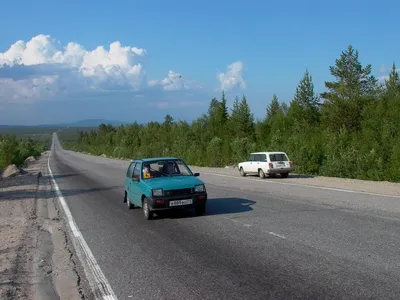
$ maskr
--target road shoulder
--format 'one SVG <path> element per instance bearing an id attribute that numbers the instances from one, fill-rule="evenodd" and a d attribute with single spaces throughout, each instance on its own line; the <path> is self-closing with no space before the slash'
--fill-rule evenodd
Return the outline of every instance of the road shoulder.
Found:
<path id="1" fill-rule="evenodd" d="M 39 299 L 43 300 L 52 299 L 91 299 L 91 294 L 81 268 L 76 257 L 63 219 L 60 215 L 57 199 L 53 190 L 47 168 L 48 151 L 42 155 L 37 161 L 32 162 L 25 169 L 26 173 L 14 177 L 1 179 L 0 186 L 0 299 Z"/>
<path id="2" fill-rule="evenodd" d="M 263 181 L 266 183 L 272 183 L 284 185 L 295 185 L 310 188 L 334 189 L 339 190 L 356 193 L 375 194 L 385 196 L 400 197 L 400 183 L 384 181 L 373 181 L 356 179 L 332 177 L 306 175 L 291 173 L 288 178 L 281 178 L 278 176 L 275 178 L 269 178 L 260 180 L 255 176 L 251 176 L 241 177 L 237 168 L 229 167 L 222 168 L 218 167 L 202 167 L 189 165 L 193 172 L 199 172 L 204 175 L 213 175 L 231 177 L 244 180 L 256 180 Z M 97 163 L 102 162 L 111 163 L 116 166 L 127 168 L 130 159 L 116 158 L 96 155 L 85 152 L 80 152 L 69 150 L 62 150 L 71 155 L 81 157 Z"/>

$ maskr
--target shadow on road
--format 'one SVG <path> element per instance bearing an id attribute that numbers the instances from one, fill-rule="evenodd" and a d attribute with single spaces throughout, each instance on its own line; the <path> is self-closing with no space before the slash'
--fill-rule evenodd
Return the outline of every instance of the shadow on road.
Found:
<path id="1" fill-rule="evenodd" d="M 0 191 L 0 201 L 15 200 L 31 199 L 37 197 L 37 189 L 27 189 L 23 188 L 18 190 Z M 112 186 L 108 187 L 93 188 L 77 189 L 62 189 L 61 191 L 63 196 L 65 197 L 86 194 L 107 191 L 115 189 L 119 190 L 121 186 Z M 45 198 L 53 198 L 55 195 L 55 193 L 49 191 Z M 44 198 L 42 194 L 42 198 Z"/>
<path id="2" fill-rule="evenodd" d="M 55 180 L 65 178 L 80 175 L 77 173 L 68 173 L 64 174 L 60 174 L 54 175 L 53 176 Z M 45 176 L 48 177 L 50 179 L 51 177 L 49 176 Z"/>
<path id="3" fill-rule="evenodd" d="M 228 214 L 243 213 L 248 212 L 253 210 L 252 206 L 257 202 L 251 200 L 240 198 L 210 198 L 207 202 L 207 208 L 205 216 L 218 215 Z M 190 217 L 194 217 L 196 215 L 192 210 L 188 211 L 177 209 L 178 210 L 162 212 L 157 215 L 156 219 L 173 218 L 173 219 Z"/>
<path id="4" fill-rule="evenodd" d="M 240 198 L 210 198 L 207 202 L 207 211 L 206 215 L 215 215 L 228 214 L 248 212 L 253 210 L 252 206 L 257 202 L 251 200 Z"/>

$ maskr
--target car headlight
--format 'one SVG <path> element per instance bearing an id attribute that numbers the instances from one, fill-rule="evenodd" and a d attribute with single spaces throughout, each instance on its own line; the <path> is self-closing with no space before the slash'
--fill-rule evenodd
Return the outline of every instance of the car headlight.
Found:
<path id="1" fill-rule="evenodd" d="M 202 185 L 196 185 L 194 191 L 197 192 L 203 192 L 205 191 L 205 187 L 204 184 L 200 184 Z"/>
<path id="2" fill-rule="evenodd" d="M 161 196 L 163 196 L 163 189 L 153 189 L 152 191 L 152 195 L 156 197 Z"/>

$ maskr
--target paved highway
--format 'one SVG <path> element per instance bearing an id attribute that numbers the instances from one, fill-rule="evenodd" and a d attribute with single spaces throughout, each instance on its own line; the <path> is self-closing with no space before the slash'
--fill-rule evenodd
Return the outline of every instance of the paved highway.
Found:
<path id="1" fill-rule="evenodd" d="M 55 135 L 50 165 L 55 179 L 68 205 L 76 224 L 118 299 L 241 299 L 400 299 L 400 215 L 393 211 L 390 216 L 379 212 L 379 201 L 398 205 L 400 199 L 316 189 L 296 186 L 288 186 L 210 175 L 200 175 L 207 185 L 209 196 L 208 213 L 204 216 L 168 216 L 149 221 L 144 220 L 141 209 L 128 210 L 123 200 L 124 182 L 127 162 L 107 160 L 62 150 Z M 363 201 L 374 204 L 376 212 L 369 206 L 362 205 Z"/>

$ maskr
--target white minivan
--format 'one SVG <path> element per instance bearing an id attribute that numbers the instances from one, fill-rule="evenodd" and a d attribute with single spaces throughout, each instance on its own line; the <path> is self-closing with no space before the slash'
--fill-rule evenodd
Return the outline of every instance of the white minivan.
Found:
<path id="1" fill-rule="evenodd" d="M 294 171 L 294 166 L 292 161 L 290 160 L 285 152 L 255 152 L 250 154 L 248 161 L 242 162 L 238 164 L 238 168 L 241 176 L 245 176 L 248 174 L 252 174 L 257 175 L 261 178 L 265 178 L 266 175 L 273 176 L 279 173 L 283 178 L 287 178 L 290 172 Z"/>

